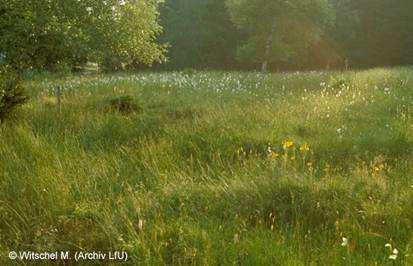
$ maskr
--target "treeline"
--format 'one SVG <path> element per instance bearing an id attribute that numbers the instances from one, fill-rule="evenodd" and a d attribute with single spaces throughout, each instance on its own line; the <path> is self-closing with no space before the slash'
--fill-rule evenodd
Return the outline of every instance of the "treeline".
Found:
<path id="1" fill-rule="evenodd" d="M 197 68 L 224 69 L 267 69 L 274 70 L 297 69 L 351 68 L 413 64 L 413 1 L 409 0 L 289 0 L 168 0 L 160 7 L 160 22 L 164 29 L 159 42 L 169 43 L 168 62 L 158 67 L 169 69 Z"/>
<path id="2" fill-rule="evenodd" d="M 237 69 L 244 70 L 257 69 L 274 71 L 288 69 L 347 68 L 413 64 L 413 0 L 208 0 L 64 0 L 0 0 L 0 60 L 18 69 L 43 69 L 55 71 L 62 68 L 76 69 L 88 62 L 97 62 L 102 70 L 113 71 L 155 66 L 159 69 Z"/>

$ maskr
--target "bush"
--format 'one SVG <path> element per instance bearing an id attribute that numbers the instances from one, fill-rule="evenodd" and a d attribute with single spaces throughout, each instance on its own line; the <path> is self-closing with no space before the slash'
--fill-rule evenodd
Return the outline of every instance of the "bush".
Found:
<path id="1" fill-rule="evenodd" d="M 139 106 L 134 102 L 134 98 L 132 96 L 126 95 L 125 96 L 121 96 L 110 100 L 110 105 L 111 109 L 119 112 L 123 114 L 127 114 L 135 112 L 140 110 Z"/>
<path id="2" fill-rule="evenodd" d="M 17 107 L 23 104 L 27 101 L 27 97 L 25 96 L 21 78 L 16 72 L 9 67 L 4 66 L 0 68 L 0 122 L 4 121 Z"/>

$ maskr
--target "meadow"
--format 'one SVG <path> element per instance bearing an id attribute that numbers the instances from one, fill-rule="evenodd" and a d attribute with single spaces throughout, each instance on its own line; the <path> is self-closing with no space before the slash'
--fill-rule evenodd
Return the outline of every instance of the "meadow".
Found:
<path id="1" fill-rule="evenodd" d="M 35 75 L 25 82 L 31 99 L 13 118 L 0 126 L 0 265 L 10 264 L 7 254 L 12 250 L 57 251 L 99 251 L 120 250 L 129 252 L 129 265 L 413 265 L 413 68 L 404 67 L 340 72 L 294 72 L 270 74 L 190 71 L 155 73 L 135 73 L 75 75 L 60 77 L 49 75 Z M 58 85 L 62 89 L 60 106 L 54 94 Z"/>

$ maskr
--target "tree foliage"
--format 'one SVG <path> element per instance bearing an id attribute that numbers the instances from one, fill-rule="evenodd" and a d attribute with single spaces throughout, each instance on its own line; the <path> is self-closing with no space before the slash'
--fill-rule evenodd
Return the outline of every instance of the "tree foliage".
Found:
<path id="1" fill-rule="evenodd" d="M 413 60 L 413 1 L 407 0 L 392 1 L 386 0 L 367 0 L 363 1 L 351 0 L 334 0 L 342 5 L 345 4 L 346 9 L 338 8 L 336 12 L 342 12 L 341 25 L 337 28 L 337 32 L 344 32 L 345 27 L 344 23 L 352 22 L 355 26 L 354 38 L 349 40 L 343 35 L 337 40 L 344 43 L 348 55 L 352 60 L 354 66 L 385 65 L 412 64 Z"/>
<path id="2" fill-rule="evenodd" d="M 303 69 L 326 68 L 363 67 L 403 64 L 413 64 L 413 1 L 408 0 L 393 1 L 385 0 L 269 0 L 167 0 L 161 11 L 162 24 L 165 28 L 165 32 L 160 39 L 170 44 L 168 68 L 215 68 L 256 69 L 266 59 L 271 69 Z"/>
<path id="3" fill-rule="evenodd" d="M 162 28 L 157 23 L 158 12 L 157 8 L 160 1 L 156 0 L 67 0 L 63 1 L 59 0 L 0 0 L 0 33 L 2 37 L 0 41 L 0 53 L 4 54 L 7 60 L 14 65 L 23 68 L 33 67 L 38 68 L 54 69 L 58 64 L 63 62 L 72 66 L 83 63 L 89 60 L 106 64 L 109 58 L 119 64 L 126 64 L 138 61 L 146 64 L 150 64 L 163 58 L 164 47 L 156 43 L 156 39 Z"/>
<path id="4" fill-rule="evenodd" d="M 314 43 L 319 39 L 326 24 L 332 21 L 332 12 L 329 4 L 327 0 L 293 0 L 289 1 L 279 0 L 227 0 L 227 6 L 230 12 L 232 21 L 237 25 L 240 30 L 245 31 L 248 37 L 241 45 L 239 49 L 239 56 L 248 61 L 252 60 L 256 62 L 267 62 L 271 63 L 300 61 L 308 50 L 309 46 Z"/>
<path id="5" fill-rule="evenodd" d="M 220 0 L 167 0 L 161 9 L 161 23 L 164 29 L 164 33 L 161 37 L 161 40 L 170 44 L 168 55 L 169 59 L 168 68 L 224 68 L 235 64 L 235 51 L 238 39 L 240 34 L 230 20 L 224 1 Z"/>
<path id="6" fill-rule="evenodd" d="M 388 65 L 413 64 L 413 0 L 390 1 L 386 0 L 188 0 L 166 0 L 164 4 L 159 0 L 0 0 L 0 57 L 19 68 L 35 68 L 55 70 L 59 63 L 73 67 L 89 61 L 97 62 L 107 70 L 117 70 L 130 66 L 150 65 L 155 62 L 164 62 L 167 47 L 158 43 L 168 43 L 168 63 L 164 66 L 170 69 L 194 68 L 209 69 L 257 69 L 262 63 L 273 70 L 292 69 L 336 68 L 348 66 L 355 67 L 364 67 Z"/>

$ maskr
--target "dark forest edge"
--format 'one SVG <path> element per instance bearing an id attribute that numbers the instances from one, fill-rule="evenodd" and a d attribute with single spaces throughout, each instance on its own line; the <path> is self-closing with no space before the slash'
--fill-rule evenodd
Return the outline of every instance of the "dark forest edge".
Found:
<path id="1" fill-rule="evenodd" d="M 193 1 L 178 0 L 168 1 L 161 6 L 160 19 L 164 31 L 159 40 L 171 44 L 168 54 L 169 62 L 160 66 L 169 70 L 186 68 L 209 69 L 253 70 L 261 69 L 263 58 L 267 58 L 270 71 L 322 69 L 367 68 L 381 66 L 407 65 L 413 63 L 413 2 L 405 0 L 394 2 L 382 0 L 372 1 L 342 0 L 318 1 L 288 1 L 294 8 L 279 1 L 256 0 L 246 1 L 197 0 Z M 266 51 L 270 37 L 270 52 Z"/>

